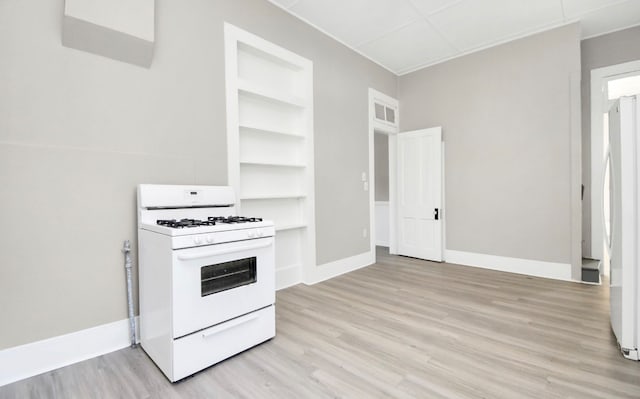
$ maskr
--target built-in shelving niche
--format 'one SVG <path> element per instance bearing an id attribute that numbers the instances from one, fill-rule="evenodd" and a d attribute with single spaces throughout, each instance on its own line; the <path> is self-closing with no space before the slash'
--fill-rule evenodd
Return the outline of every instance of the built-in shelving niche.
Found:
<path id="1" fill-rule="evenodd" d="M 225 24 L 225 41 L 227 100 L 227 118 L 229 183 L 234 186 L 240 201 L 239 212 L 247 216 L 255 216 L 273 220 L 276 227 L 276 286 L 281 288 L 300 282 L 315 265 L 314 178 L 313 161 L 313 99 L 312 62 L 274 44 L 229 24 Z"/>

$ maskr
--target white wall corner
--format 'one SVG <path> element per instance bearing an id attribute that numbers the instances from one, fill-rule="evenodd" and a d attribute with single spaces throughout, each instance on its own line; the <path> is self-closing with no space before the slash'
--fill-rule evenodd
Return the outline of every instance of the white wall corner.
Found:
<path id="1" fill-rule="evenodd" d="M 519 274 L 558 280 L 578 282 L 572 278 L 572 265 L 569 263 L 559 263 L 517 258 L 505 257 L 445 249 L 445 262 L 449 263 Z"/>
<path id="2" fill-rule="evenodd" d="M 6 349 L 0 351 L 0 386 L 6 385 L 30 377 L 131 346 L 130 345 L 129 334 L 129 318 L 67 334 Z M 136 316 L 136 342 L 139 342 L 138 319 Z"/>
<path id="3" fill-rule="evenodd" d="M 571 134 L 571 146 L 570 150 L 571 168 L 570 212 L 571 228 L 570 240 L 571 252 L 572 276 L 572 280 L 581 280 L 582 268 L 582 207 L 583 203 L 582 198 L 582 141 L 581 118 L 581 72 L 578 65 L 577 71 L 571 74 L 569 83 L 571 103 L 570 106 Z"/>

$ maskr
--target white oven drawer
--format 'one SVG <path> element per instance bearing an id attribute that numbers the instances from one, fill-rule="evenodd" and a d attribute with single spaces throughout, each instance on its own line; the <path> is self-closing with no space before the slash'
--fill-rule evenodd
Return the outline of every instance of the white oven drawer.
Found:
<path id="1" fill-rule="evenodd" d="M 175 340 L 173 344 L 173 374 L 170 378 L 172 382 L 179 380 L 265 341 L 275 336 L 275 306 L 268 307 L 231 320 Z"/>

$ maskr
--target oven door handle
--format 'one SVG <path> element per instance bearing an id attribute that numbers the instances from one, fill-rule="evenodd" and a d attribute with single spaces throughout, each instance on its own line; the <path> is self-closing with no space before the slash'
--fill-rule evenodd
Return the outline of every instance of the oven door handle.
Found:
<path id="1" fill-rule="evenodd" d="M 204 253 L 196 254 L 182 254 L 178 255 L 178 260 L 192 260 L 204 258 L 221 255 L 237 252 L 241 252 L 265 247 L 272 245 L 272 239 L 267 241 L 259 244 L 249 245 L 238 248 L 232 248 L 224 250 L 212 251 Z"/>
<path id="2" fill-rule="evenodd" d="M 227 330 L 252 321 L 258 318 L 260 315 L 249 315 L 243 318 L 238 318 L 234 320 L 229 321 L 218 326 L 210 328 L 202 333 L 202 338 L 206 339 L 214 335 Z"/>

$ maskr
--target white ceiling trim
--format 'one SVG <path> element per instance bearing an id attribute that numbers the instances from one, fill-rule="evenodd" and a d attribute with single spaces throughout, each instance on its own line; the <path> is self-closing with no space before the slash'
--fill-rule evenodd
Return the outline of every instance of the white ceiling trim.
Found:
<path id="1" fill-rule="evenodd" d="M 295 18 L 302 21 L 307 24 L 329 37 L 360 55 L 393 74 L 399 76 L 396 72 L 355 48 L 353 46 L 346 43 L 332 34 L 306 19 L 294 13 L 288 9 L 273 0 L 266 0 L 275 6 L 279 8 Z M 293 6 L 300 1 L 296 0 L 290 7 L 294 7 Z"/>
<path id="2" fill-rule="evenodd" d="M 600 6 L 595 8 L 589 9 L 588 10 L 571 16 L 573 18 L 581 17 L 585 15 L 603 10 L 617 5 L 621 5 L 629 0 L 619 0 L 612 3 L 606 4 L 604 4 Z M 567 17 L 565 13 L 565 0 L 561 0 L 561 4 L 563 12 L 563 16 L 564 15 L 566 19 Z M 301 0 L 296 0 L 296 2 L 300 1 Z"/>
<path id="3" fill-rule="evenodd" d="M 402 76 L 417 71 L 421 69 L 439 64 L 454 59 L 478 52 L 517 40 L 560 27 L 569 25 L 579 21 L 577 20 L 568 21 L 549 25 L 534 30 L 523 32 L 515 36 L 511 36 L 502 40 L 462 52 L 456 54 L 450 57 L 448 57 L 429 63 L 424 63 L 411 67 L 403 69 L 396 73 L 397 76 Z"/>
<path id="4" fill-rule="evenodd" d="M 466 1 L 464 0 L 450 0 L 437 8 L 432 10 L 424 7 L 416 0 L 406 0 L 412 10 L 415 17 L 394 27 L 385 26 L 386 30 L 377 32 L 369 32 L 369 38 L 364 37 L 354 43 L 353 39 L 346 38 L 342 39 L 293 11 L 296 4 L 305 4 L 300 0 L 267 0 L 272 4 L 360 55 L 366 59 L 397 76 L 402 76 L 415 71 L 520 39 L 556 28 L 579 22 L 586 16 L 608 8 L 628 3 L 633 0 L 609 0 L 600 6 L 581 11 L 575 0 L 557 0 L 560 6 L 556 18 L 551 19 L 539 26 L 529 26 L 519 32 L 503 32 L 503 37 L 475 43 L 476 45 L 463 50 L 448 36 L 451 32 L 446 33 L 440 30 L 436 24 L 430 21 L 432 17 Z M 453 50 L 454 54 L 440 54 L 444 58 L 433 58 L 411 65 L 411 58 L 417 62 L 420 57 L 409 57 L 404 59 L 404 63 L 390 62 L 389 53 L 380 53 L 380 47 L 377 55 L 371 51 L 375 43 L 400 31 L 415 23 L 426 23 L 432 31 L 432 37 L 439 37 L 439 42 Z M 588 36 L 583 36 L 580 41 L 630 28 L 640 25 L 627 19 L 628 26 L 612 29 L 605 32 L 597 32 Z M 596 4 L 601 0 L 588 2 L 589 5 Z M 321 24 L 323 18 L 317 19 Z M 384 65 L 390 63 L 393 67 Z M 315 13 L 322 12 L 315 9 Z M 436 57 L 436 52 L 431 55 Z M 372 57 L 381 58 L 377 60 Z M 592 32 L 596 29 L 591 28 Z M 546 21 L 537 21 L 541 23 Z"/>
<path id="5" fill-rule="evenodd" d="M 593 38 L 621 31 L 627 29 L 633 28 L 639 26 L 640 26 L 640 22 L 635 24 L 631 24 L 631 25 L 618 28 L 601 33 L 599 33 L 581 38 L 581 40 L 584 40 Z"/>
<path id="6" fill-rule="evenodd" d="M 373 37 L 363 41 L 354 46 L 347 45 L 348 47 L 353 48 L 358 48 L 363 47 L 369 44 L 389 35 L 403 29 L 419 20 L 424 19 L 421 17 L 417 17 L 405 23 L 395 27 L 387 30 Z M 296 14 L 291 14 L 294 15 Z"/>

